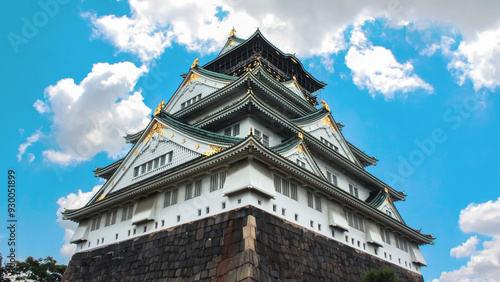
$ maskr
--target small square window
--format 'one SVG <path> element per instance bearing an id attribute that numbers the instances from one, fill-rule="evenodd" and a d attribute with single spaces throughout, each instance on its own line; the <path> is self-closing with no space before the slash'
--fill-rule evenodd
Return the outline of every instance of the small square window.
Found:
<path id="1" fill-rule="evenodd" d="M 282 215 L 285 216 L 286 210 L 285 208 L 282 208 Z"/>
<path id="2" fill-rule="evenodd" d="M 226 202 L 222 202 L 222 209 L 225 209 L 226 207 Z"/>
<path id="3" fill-rule="evenodd" d="M 261 205 L 262 204 L 261 200 L 258 200 L 258 205 Z"/>
<path id="4" fill-rule="evenodd" d="M 158 222 L 155 222 L 155 229 L 158 228 Z"/>
<path id="5" fill-rule="evenodd" d="M 321 231 L 321 224 L 318 224 L 318 230 Z"/>
<path id="6" fill-rule="evenodd" d="M 310 227 L 312 227 L 313 229 L 314 225 L 314 221 L 311 220 L 310 223 Z"/>
<path id="7" fill-rule="evenodd" d="M 200 209 L 198 209 L 198 216 L 201 216 L 202 214 L 202 210 Z"/>
<path id="8" fill-rule="evenodd" d="M 144 226 L 143 234 L 144 233 L 147 231 L 147 226 Z"/>
<path id="9" fill-rule="evenodd" d="M 296 213 L 294 219 L 295 217 L 295 221 L 299 221 L 298 220 L 299 215 L 297 214 Z"/>
<path id="10" fill-rule="evenodd" d="M 131 234 L 131 230 L 128 230 L 128 236 L 132 235 Z"/>
<path id="11" fill-rule="evenodd" d="M 210 211 L 210 207 L 207 206 L 206 209 L 206 210 L 207 215 Z"/>
<path id="12" fill-rule="evenodd" d="M 136 233 L 136 229 L 133 229 L 133 235 L 137 234 Z"/>
<path id="13" fill-rule="evenodd" d="M 162 226 L 163 228 L 165 224 L 165 220 L 162 220 Z"/>
<path id="14" fill-rule="evenodd" d="M 241 204 L 241 199 L 239 199 L 237 200 L 238 204 Z"/>
<path id="15" fill-rule="evenodd" d="M 177 215 L 177 222 L 180 222 L 181 216 L 179 215 Z"/>
<path id="16" fill-rule="evenodd" d="M 117 240 L 119 235 L 117 232 L 115 235 L 115 240 Z"/>
<path id="17" fill-rule="evenodd" d="M 273 204 L 273 211 L 276 212 L 277 210 L 277 205 Z"/>

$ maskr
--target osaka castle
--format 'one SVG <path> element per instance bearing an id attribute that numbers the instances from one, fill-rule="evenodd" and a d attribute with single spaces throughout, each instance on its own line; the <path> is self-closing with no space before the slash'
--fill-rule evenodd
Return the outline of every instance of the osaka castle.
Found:
<path id="1" fill-rule="evenodd" d="M 435 238 L 407 225 L 393 203 L 405 200 L 406 195 L 390 186 L 365 170 L 379 161 L 346 140 L 342 134 L 343 126 L 334 119 L 335 109 L 324 101 L 318 102 L 316 93 L 327 85 L 313 77 L 293 54 L 284 53 L 265 38 L 259 30 L 247 39 L 236 37 L 234 28 L 216 59 L 205 63 L 196 59 L 182 76 L 183 81 L 167 102 L 161 101 L 146 128 L 139 132 L 127 134 L 124 141 L 132 145 L 126 157 L 94 170 L 95 176 L 107 181 L 83 208 L 63 211 L 64 218 L 80 224 L 70 241 L 77 246 L 63 281 L 198 281 L 269 281 L 290 280 L 313 281 L 359 281 L 363 274 L 370 269 L 391 268 L 399 281 L 423 281 L 420 268 L 427 263 L 418 247 L 432 243 Z"/>

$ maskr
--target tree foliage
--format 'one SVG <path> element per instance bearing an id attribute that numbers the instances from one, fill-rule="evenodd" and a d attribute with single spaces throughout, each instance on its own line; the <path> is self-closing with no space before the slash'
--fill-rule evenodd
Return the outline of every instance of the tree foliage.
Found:
<path id="1" fill-rule="evenodd" d="M 67 267 L 66 265 L 57 264 L 57 261 L 53 257 L 49 256 L 43 259 L 42 258 L 36 259 L 30 256 L 24 262 L 16 261 L 13 267 L 6 268 L 8 275 L 12 281 L 24 281 L 29 280 L 36 281 L 49 282 L 60 281 Z"/>
<path id="2" fill-rule="evenodd" d="M 392 270 L 388 268 L 381 268 L 377 269 L 373 269 L 366 272 L 364 274 L 361 280 L 361 282 L 397 282 L 396 276 Z"/>

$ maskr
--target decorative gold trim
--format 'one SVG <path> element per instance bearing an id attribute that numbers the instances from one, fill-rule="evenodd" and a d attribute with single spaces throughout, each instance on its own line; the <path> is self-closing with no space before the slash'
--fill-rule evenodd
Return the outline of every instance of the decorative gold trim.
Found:
<path id="1" fill-rule="evenodd" d="M 163 130 L 166 129 L 170 129 L 157 121 L 152 127 L 145 138 L 146 143 L 148 143 L 150 139 L 154 134 L 155 133 L 157 133 L 161 136 L 163 136 Z M 137 149 L 135 153 L 136 155 L 137 153 Z"/>
<path id="2" fill-rule="evenodd" d="M 253 136 L 254 134 L 253 129 L 251 126 L 250 129 L 249 136 Z"/>
<path id="3" fill-rule="evenodd" d="M 100 201 L 105 198 L 106 194 L 102 193 L 104 194 L 100 194 L 102 195 L 100 196 L 99 197 L 96 201 L 96 202 Z"/>
<path id="4" fill-rule="evenodd" d="M 195 145 L 195 149 L 197 149 L 201 146 L 198 144 L 197 144 Z"/>
<path id="5" fill-rule="evenodd" d="M 124 171 L 125 171 L 126 167 L 125 166 L 121 169 Z"/>
<path id="6" fill-rule="evenodd" d="M 321 119 L 322 123 L 323 121 L 323 125 L 329 124 L 333 131 L 335 131 L 335 128 L 331 119 L 329 115 Z"/>
<path id="7" fill-rule="evenodd" d="M 200 62 L 198 58 L 196 58 L 193 62 L 191 66 L 191 68 L 193 68 L 197 66 L 198 66 L 199 62 Z"/>
<path id="8" fill-rule="evenodd" d="M 302 144 L 300 144 L 297 148 L 299 152 L 305 153 L 305 150 Z"/>
<path id="9" fill-rule="evenodd" d="M 183 139 L 182 141 L 183 145 L 186 141 L 186 139 Z"/>
<path id="10" fill-rule="evenodd" d="M 163 108 L 165 105 L 165 103 L 163 99 L 158 105 L 158 106 L 155 110 L 153 116 L 155 116 L 160 113 L 160 112 Z"/>
<path id="11" fill-rule="evenodd" d="M 234 27 L 233 27 L 230 33 L 229 37 L 231 37 L 235 35 L 236 31 Z"/>
<path id="12" fill-rule="evenodd" d="M 254 144 L 254 143 L 251 139 L 248 144 L 248 146 L 252 146 L 253 148 Z"/>
<path id="13" fill-rule="evenodd" d="M 324 100 L 323 98 L 322 101 L 319 103 L 323 105 L 321 106 L 325 108 L 329 111 L 330 111 L 330 107 L 328 105 Z"/>
<path id="14" fill-rule="evenodd" d="M 385 193 L 389 194 L 388 188 L 386 186 L 385 191 Z"/>
<path id="15" fill-rule="evenodd" d="M 114 181 L 112 181 L 111 184 L 111 186 L 114 186 Z"/>
<path id="16" fill-rule="evenodd" d="M 202 154 L 206 156 L 210 156 L 212 155 L 220 152 L 224 150 L 226 148 L 222 147 L 213 145 L 209 145 L 209 148 L 212 150 L 209 152 L 205 152 Z"/>
<path id="17" fill-rule="evenodd" d="M 134 152 L 134 155 L 137 155 L 138 151 L 136 149 Z"/>
<path id="18" fill-rule="evenodd" d="M 303 133 L 302 132 L 298 132 L 298 137 L 303 140 Z"/>
<path id="19" fill-rule="evenodd" d="M 174 137 L 174 133 L 171 133 L 170 137 L 173 138 Z"/>
<path id="20" fill-rule="evenodd" d="M 192 73 L 186 81 L 185 84 L 188 84 L 191 80 L 198 81 L 198 78 L 201 76 L 195 73 Z"/>
<path id="21" fill-rule="evenodd" d="M 250 87 L 247 91 L 247 94 L 254 94 L 252 89 Z"/>

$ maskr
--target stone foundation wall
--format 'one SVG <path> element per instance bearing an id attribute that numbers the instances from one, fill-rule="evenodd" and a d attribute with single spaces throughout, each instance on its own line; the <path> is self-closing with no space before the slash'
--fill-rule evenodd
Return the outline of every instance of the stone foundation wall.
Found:
<path id="1" fill-rule="evenodd" d="M 73 256 L 62 281 L 245 281 L 279 281 L 283 280 L 316 281 L 359 281 L 363 272 L 371 268 L 387 267 L 394 270 L 399 281 L 423 281 L 422 276 L 347 246 L 334 241 L 292 224 L 254 207 L 246 207 L 169 229 L 153 233 L 90 251 L 78 253 Z"/>

